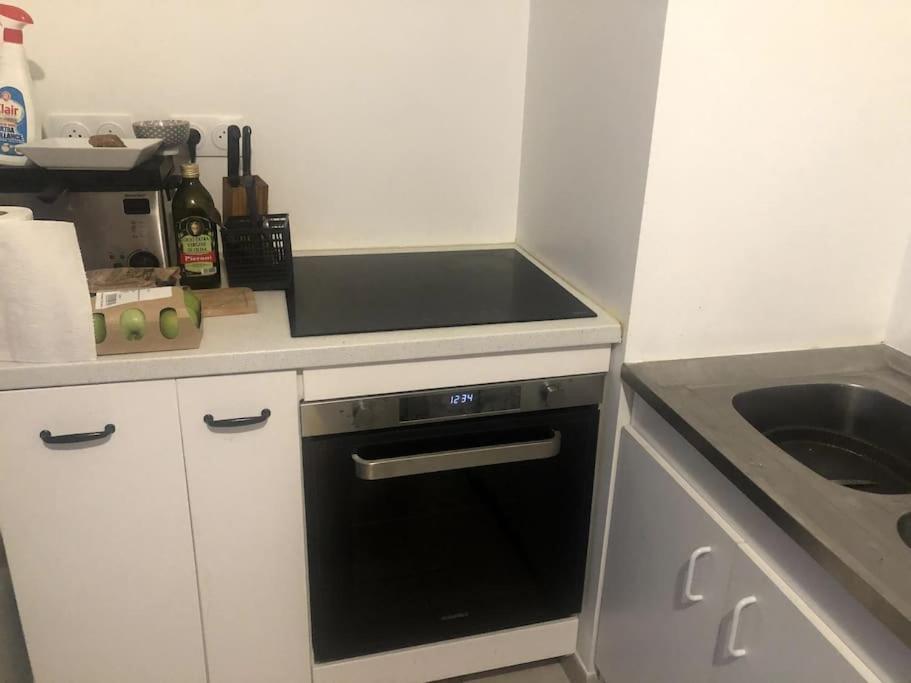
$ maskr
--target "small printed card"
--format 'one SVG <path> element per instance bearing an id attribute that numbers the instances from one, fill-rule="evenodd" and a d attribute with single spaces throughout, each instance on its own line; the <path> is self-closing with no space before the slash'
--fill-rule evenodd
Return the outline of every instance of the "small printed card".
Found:
<path id="1" fill-rule="evenodd" d="M 125 304 L 162 299 L 169 299 L 173 294 L 173 287 L 159 287 L 155 288 L 101 292 L 96 295 L 95 300 L 95 310 L 99 311 Z"/>

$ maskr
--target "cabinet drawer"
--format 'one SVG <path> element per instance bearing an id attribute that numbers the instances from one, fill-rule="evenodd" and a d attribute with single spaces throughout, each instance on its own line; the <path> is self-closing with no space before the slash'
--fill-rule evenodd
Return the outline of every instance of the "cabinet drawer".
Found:
<path id="1" fill-rule="evenodd" d="M 158 681 L 205 682 L 205 666 L 189 512 L 174 382 L 149 382 L 0 393 L 0 520 L 32 665 L 36 680 L 96 683 L 100 681 Z"/>
<path id="2" fill-rule="evenodd" d="M 271 683 L 310 681 L 310 650 L 302 482 L 296 373 L 289 372 L 178 380 L 178 389 L 190 500 L 196 545 L 200 592 L 211 683 L 247 683 L 254 680 Z"/>

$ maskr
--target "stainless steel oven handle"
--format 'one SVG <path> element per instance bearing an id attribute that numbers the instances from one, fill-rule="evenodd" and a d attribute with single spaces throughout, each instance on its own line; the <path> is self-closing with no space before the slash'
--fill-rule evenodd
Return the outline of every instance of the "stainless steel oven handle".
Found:
<path id="1" fill-rule="evenodd" d="M 379 480 L 499 464 L 510 463 L 551 458 L 559 454 L 561 446 L 561 433 L 555 429 L 550 439 L 531 441 L 467 449 L 435 452 L 397 458 L 373 460 L 364 460 L 356 452 L 351 455 L 356 467 L 357 477 L 363 480 Z"/>

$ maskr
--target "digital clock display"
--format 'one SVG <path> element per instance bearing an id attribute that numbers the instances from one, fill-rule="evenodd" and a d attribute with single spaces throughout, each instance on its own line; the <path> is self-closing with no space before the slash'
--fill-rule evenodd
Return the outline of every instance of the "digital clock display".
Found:
<path id="1" fill-rule="evenodd" d="M 456 418 L 488 413 L 508 412 L 520 408 L 520 389 L 516 386 L 509 387 L 460 388 L 444 392 L 425 393 L 401 398 L 400 406 L 400 420 L 405 421 L 415 421 L 444 418 Z"/>

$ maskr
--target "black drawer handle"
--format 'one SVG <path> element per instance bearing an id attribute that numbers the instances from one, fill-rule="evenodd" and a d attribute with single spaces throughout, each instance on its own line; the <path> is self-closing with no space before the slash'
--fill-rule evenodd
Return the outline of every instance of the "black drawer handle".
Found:
<path id="1" fill-rule="evenodd" d="M 210 414 L 206 414 L 203 419 L 206 425 L 212 428 L 237 428 L 255 425 L 265 423 L 271 415 L 270 409 L 263 409 L 259 416 L 235 418 L 217 420 Z"/>
<path id="2" fill-rule="evenodd" d="M 98 432 L 78 433 L 55 436 L 48 430 L 43 430 L 38 434 L 43 442 L 50 445 L 83 443 L 101 440 L 111 436 L 115 431 L 115 425 L 111 424 L 107 424 L 102 431 Z"/>

